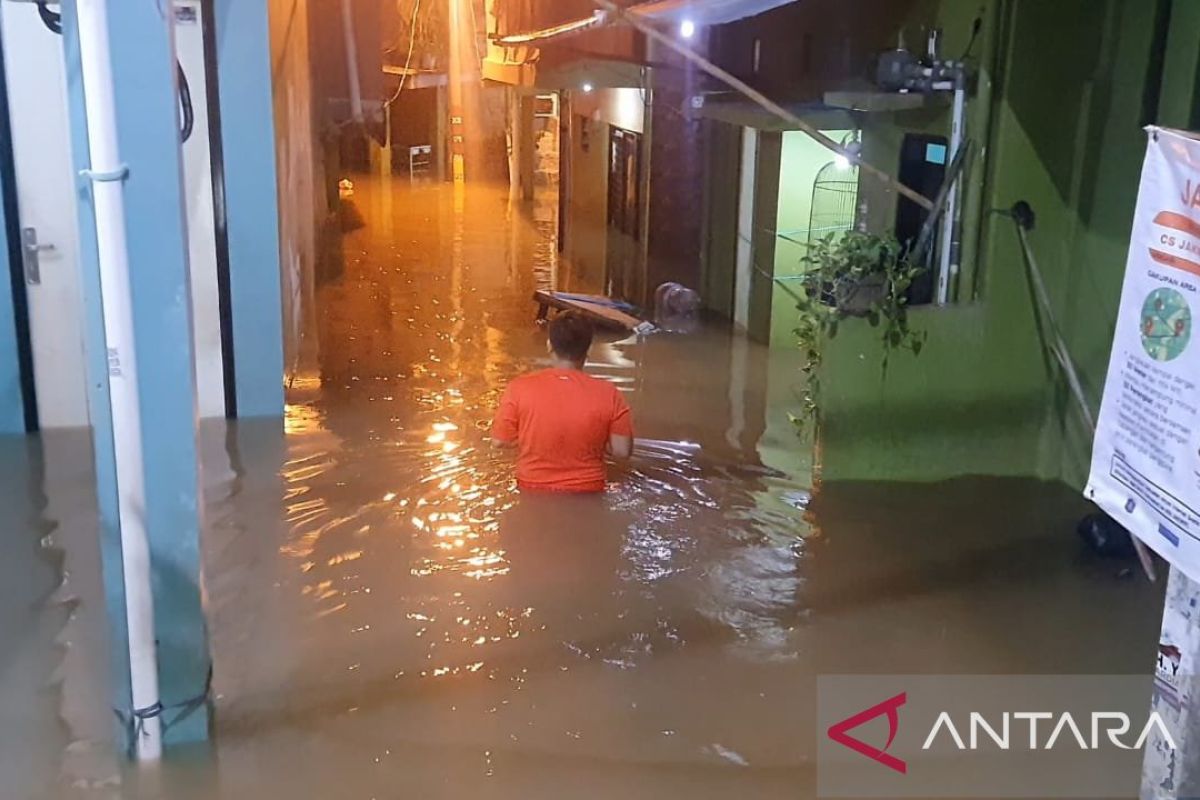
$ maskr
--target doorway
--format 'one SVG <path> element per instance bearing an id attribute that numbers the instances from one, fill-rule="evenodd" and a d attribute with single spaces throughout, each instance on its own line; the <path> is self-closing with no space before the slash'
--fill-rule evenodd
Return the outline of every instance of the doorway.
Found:
<path id="1" fill-rule="evenodd" d="M 609 296 L 633 302 L 640 301 L 642 293 L 640 270 L 640 257 L 641 226 L 640 222 L 642 135 L 612 125 L 610 132 L 607 223 L 608 235 L 607 287 Z"/>
<path id="2" fill-rule="evenodd" d="M 5 114 L 11 133 L 10 210 L 15 212 L 7 222 L 17 244 L 10 243 L 13 297 L 23 347 L 22 380 L 28 430 L 90 426 L 86 378 L 85 325 L 74 154 L 72 148 L 67 67 L 62 35 L 44 21 L 35 3 L 0 3 L 0 52 L 4 61 Z M 187 112 L 181 107 L 180 117 L 191 121 L 181 152 L 184 171 L 198 411 L 203 418 L 227 415 L 226 368 L 231 347 L 226 322 L 229 305 L 227 281 L 221 280 L 221 267 L 227 268 L 220 203 L 220 158 L 209 142 L 220 141 L 208 112 L 209 80 L 204 25 L 212 20 L 198 0 L 181 0 L 174 4 L 177 56 Z M 20 329 L 22 310 L 27 323 Z"/>

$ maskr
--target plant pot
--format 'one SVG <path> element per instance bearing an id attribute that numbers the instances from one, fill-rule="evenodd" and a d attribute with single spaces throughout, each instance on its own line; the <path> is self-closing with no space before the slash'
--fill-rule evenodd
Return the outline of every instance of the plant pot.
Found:
<path id="1" fill-rule="evenodd" d="M 873 306 L 886 298 L 886 276 L 882 274 L 868 276 L 853 282 L 847 281 L 836 286 L 831 283 L 824 283 L 818 286 L 813 282 L 805 282 L 804 287 L 811 297 L 815 294 L 821 304 L 833 308 L 848 316 L 861 317 L 867 315 Z"/>
<path id="2" fill-rule="evenodd" d="M 860 317 L 866 316 L 874 305 L 884 300 L 887 292 L 886 281 L 886 276 L 881 274 L 867 276 L 852 284 L 839 287 L 837 302 L 837 307 L 844 315 Z"/>

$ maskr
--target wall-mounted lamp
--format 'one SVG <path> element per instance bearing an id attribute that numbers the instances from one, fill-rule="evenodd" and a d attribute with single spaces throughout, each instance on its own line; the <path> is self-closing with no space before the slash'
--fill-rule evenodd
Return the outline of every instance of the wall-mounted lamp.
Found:
<path id="1" fill-rule="evenodd" d="M 693 38 L 695 36 L 697 29 L 695 22 L 689 19 L 684 19 L 680 25 L 679 33 L 682 38 L 689 39 Z"/>

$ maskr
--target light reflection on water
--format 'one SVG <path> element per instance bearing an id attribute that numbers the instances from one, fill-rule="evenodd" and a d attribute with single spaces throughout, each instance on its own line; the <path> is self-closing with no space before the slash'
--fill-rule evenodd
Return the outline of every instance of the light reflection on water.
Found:
<path id="1" fill-rule="evenodd" d="M 758 704 L 783 675 L 762 673 L 797 657 L 797 586 L 805 527 L 800 514 L 759 513 L 760 498 L 802 486 L 749 451 L 728 445 L 732 395 L 744 391 L 708 365 L 728 356 L 730 337 L 719 331 L 695 339 L 599 342 L 588 370 L 621 386 L 633 404 L 639 438 L 634 458 L 601 497 L 528 497 L 516 492 L 510 456 L 492 450 L 486 432 L 498 394 L 512 377 L 545 361 L 544 334 L 535 326 L 531 292 L 556 276 L 553 203 L 538 202 L 530 219 L 499 190 L 472 188 L 463 194 L 424 188 L 394 205 L 393 239 L 377 238 L 371 225 L 348 238 L 346 275 L 321 293 L 320 361 L 289 395 L 286 450 L 278 491 L 285 525 L 272 555 L 263 536 L 249 553 L 227 548 L 226 557 L 268 562 L 257 586 L 240 588 L 235 600 L 256 612 L 228 615 L 228 627 L 216 627 L 222 763 L 236 763 L 287 727 L 335 731 L 349 714 L 374 737 L 407 737 L 428 725 L 458 744 L 492 752 L 486 760 L 468 759 L 471 777 L 491 776 L 570 743 L 575 755 L 640 763 L 712 761 L 716 743 L 753 763 L 791 725 L 720 721 L 735 702 Z M 681 702 L 668 723 L 638 707 L 682 675 Z M 684 684 L 705 679 L 723 698 L 706 709 Z M 369 221 L 378 186 L 357 180 L 356 197 Z M 240 498 L 245 514 L 269 515 L 269 496 Z M 761 430 L 766 410 L 753 411 Z"/>

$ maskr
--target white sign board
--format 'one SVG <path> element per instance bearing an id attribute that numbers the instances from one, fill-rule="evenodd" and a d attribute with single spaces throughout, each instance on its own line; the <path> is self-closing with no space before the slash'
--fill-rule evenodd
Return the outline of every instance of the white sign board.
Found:
<path id="1" fill-rule="evenodd" d="M 1151 127 L 1114 339 L 1095 440 L 1087 496 L 1145 543 L 1194 580 L 1200 580 L 1200 335 L 1193 328 L 1200 313 L 1200 136 Z"/>

